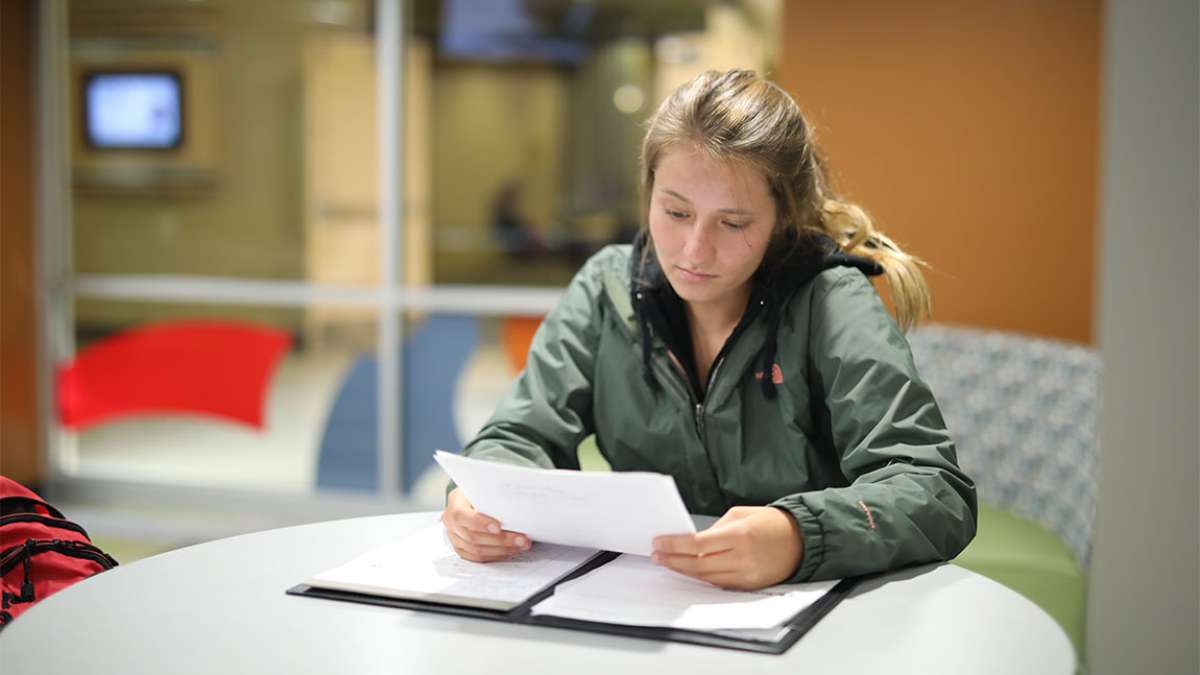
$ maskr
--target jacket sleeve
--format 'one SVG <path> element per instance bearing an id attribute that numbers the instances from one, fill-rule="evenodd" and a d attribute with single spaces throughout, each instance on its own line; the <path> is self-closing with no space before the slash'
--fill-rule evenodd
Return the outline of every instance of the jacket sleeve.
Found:
<path id="1" fill-rule="evenodd" d="M 964 549 L 975 535 L 977 516 L 975 484 L 957 465 L 955 447 L 929 387 L 918 377 L 907 342 L 862 273 L 854 272 L 828 280 L 819 278 L 812 298 L 809 348 L 810 378 L 814 378 L 814 396 L 814 421 L 840 459 L 840 467 L 849 485 L 787 496 L 772 503 L 792 513 L 805 538 L 803 560 L 791 581 L 832 579 L 885 571 L 907 565 L 951 559 Z"/>
<path id="2" fill-rule="evenodd" d="M 593 368 L 599 341 L 601 302 L 597 259 L 593 258 L 575 276 L 557 305 L 545 318 L 533 337 L 525 367 L 486 424 L 461 454 L 480 459 L 545 468 L 579 468 L 577 446 L 594 429 L 592 394 Z"/>

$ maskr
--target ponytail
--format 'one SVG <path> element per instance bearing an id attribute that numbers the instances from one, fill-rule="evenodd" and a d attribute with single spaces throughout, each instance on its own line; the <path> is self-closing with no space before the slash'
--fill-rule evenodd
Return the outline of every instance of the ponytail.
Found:
<path id="1" fill-rule="evenodd" d="M 891 239 L 877 230 L 868 214 L 858 205 L 836 199 L 826 198 L 821 209 L 821 223 L 826 233 L 834 239 L 845 252 L 873 259 L 883 267 L 895 309 L 897 324 L 906 332 L 931 314 L 932 305 L 930 292 L 921 269 L 929 266 L 922 260 L 905 252 Z"/>

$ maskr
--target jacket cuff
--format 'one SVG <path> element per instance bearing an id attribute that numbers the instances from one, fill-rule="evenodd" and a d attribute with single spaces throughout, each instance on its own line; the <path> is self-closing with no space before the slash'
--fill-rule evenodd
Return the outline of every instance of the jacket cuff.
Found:
<path id="1" fill-rule="evenodd" d="M 820 519 L 804 501 L 800 495 L 790 495 L 774 501 L 769 505 L 785 511 L 795 520 L 800 529 L 803 540 L 803 552 L 801 562 L 791 577 L 781 583 L 797 583 L 807 581 L 812 578 L 823 562 L 825 551 L 825 532 Z"/>

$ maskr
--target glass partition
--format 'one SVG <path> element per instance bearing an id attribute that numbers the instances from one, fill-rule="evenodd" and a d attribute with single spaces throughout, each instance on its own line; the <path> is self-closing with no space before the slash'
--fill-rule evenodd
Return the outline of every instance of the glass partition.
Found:
<path id="1" fill-rule="evenodd" d="M 563 287 L 588 256 L 607 244 L 628 242 L 640 226 L 638 150 L 646 119 L 669 91 L 703 69 L 741 67 L 771 71 L 778 40 L 780 0 L 630 2 L 626 0 L 259 0 L 69 0 L 63 32 L 67 164 L 62 180 L 67 210 L 60 272 L 51 275 L 65 302 L 51 307 L 55 413 L 50 422 L 56 472 L 67 477 L 297 494 L 350 492 L 402 499 L 422 508 L 440 506 L 444 482 L 430 460 L 435 449 L 459 450 L 479 429 L 521 368 L 528 339 Z M 586 467 L 603 468 L 593 445 L 585 443 Z"/>

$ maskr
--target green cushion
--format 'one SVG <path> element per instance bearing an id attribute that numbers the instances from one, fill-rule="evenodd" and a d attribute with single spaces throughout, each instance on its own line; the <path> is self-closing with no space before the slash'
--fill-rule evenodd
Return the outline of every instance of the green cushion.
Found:
<path id="1" fill-rule="evenodd" d="M 977 536 L 954 563 L 990 578 L 1020 593 L 1043 609 L 1060 624 L 1073 643 L 1081 662 L 1084 652 L 1086 576 L 1070 551 L 1054 533 L 1037 523 L 992 505 L 980 504 Z"/>
<path id="2" fill-rule="evenodd" d="M 578 447 L 578 456 L 582 471 L 610 471 L 611 467 L 599 451 L 594 434 L 585 438 Z"/>

